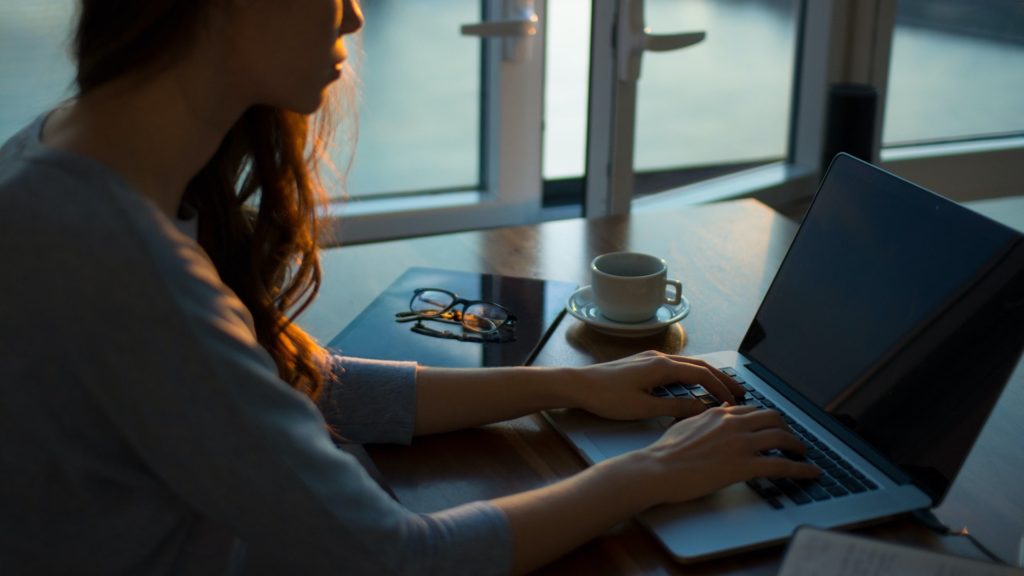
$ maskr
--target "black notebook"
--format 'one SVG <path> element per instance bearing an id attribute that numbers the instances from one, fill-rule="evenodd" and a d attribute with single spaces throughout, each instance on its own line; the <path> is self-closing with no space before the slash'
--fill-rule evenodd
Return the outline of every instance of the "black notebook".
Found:
<path id="1" fill-rule="evenodd" d="M 485 367 L 526 365 L 530 363 L 564 313 L 566 301 L 576 288 L 573 283 L 428 268 L 410 268 L 398 278 L 329 343 L 328 347 L 348 356 L 388 360 L 409 360 L 428 366 L 461 367 Z M 395 313 L 407 311 L 414 291 L 419 288 L 440 288 L 454 292 L 461 298 L 494 302 L 507 308 L 516 316 L 515 340 L 503 342 L 475 342 L 433 337 L 412 331 L 413 322 L 401 323 L 395 321 Z M 441 325 L 441 329 L 454 329 L 449 325 Z"/>

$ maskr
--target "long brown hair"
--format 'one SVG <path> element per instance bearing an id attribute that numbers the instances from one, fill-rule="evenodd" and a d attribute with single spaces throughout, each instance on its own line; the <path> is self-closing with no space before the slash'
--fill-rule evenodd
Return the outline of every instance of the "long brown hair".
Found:
<path id="1" fill-rule="evenodd" d="M 253 316 L 258 341 L 271 355 L 283 380 L 315 399 L 323 386 L 325 353 L 313 338 L 292 321 L 317 294 L 321 279 L 317 242 L 320 232 L 317 218 L 326 200 L 316 170 L 332 127 L 328 113 L 319 115 L 316 128 L 311 128 L 310 118 L 295 112 L 258 105 L 247 110 L 227 134 L 216 153 L 188 185 L 184 200 L 198 211 L 199 242 L 213 260 L 223 282 L 235 292 Z M 80 96 L 120 76 L 165 66 L 194 39 L 210 2 L 201 0 L 82 0 L 73 48 L 78 64 L 76 80 Z"/>

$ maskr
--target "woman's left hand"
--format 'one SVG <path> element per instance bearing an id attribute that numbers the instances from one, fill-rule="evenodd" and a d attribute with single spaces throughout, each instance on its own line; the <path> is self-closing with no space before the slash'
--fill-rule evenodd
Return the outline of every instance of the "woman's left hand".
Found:
<path id="1" fill-rule="evenodd" d="M 650 394 L 655 387 L 674 383 L 689 384 L 700 384 L 720 401 L 737 404 L 736 398 L 744 396 L 745 390 L 727 375 L 702 360 L 666 354 L 654 351 L 647 351 L 625 358 L 578 369 L 572 383 L 573 395 L 576 399 L 575 405 L 602 417 L 621 420 L 641 419 L 660 416 L 687 417 L 703 412 L 705 406 L 697 399 L 663 398 Z"/>

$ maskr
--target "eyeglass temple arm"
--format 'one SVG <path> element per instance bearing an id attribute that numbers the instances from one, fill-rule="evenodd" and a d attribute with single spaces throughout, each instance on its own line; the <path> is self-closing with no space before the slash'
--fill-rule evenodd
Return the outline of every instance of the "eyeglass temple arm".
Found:
<path id="1" fill-rule="evenodd" d="M 460 324 L 460 320 L 455 320 L 451 312 L 447 312 L 436 315 L 424 315 L 410 311 L 405 312 L 399 312 L 395 314 L 395 322 L 408 322 L 424 320 L 431 320 L 456 324 Z"/>

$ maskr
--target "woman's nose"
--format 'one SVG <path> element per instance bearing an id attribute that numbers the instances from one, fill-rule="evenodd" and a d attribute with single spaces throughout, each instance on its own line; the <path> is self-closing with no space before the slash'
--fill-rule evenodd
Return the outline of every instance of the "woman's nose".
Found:
<path id="1" fill-rule="evenodd" d="M 354 33 L 361 29 L 364 23 L 364 17 L 358 0 L 345 0 L 343 16 L 343 20 L 341 25 L 340 34 L 342 36 Z"/>

